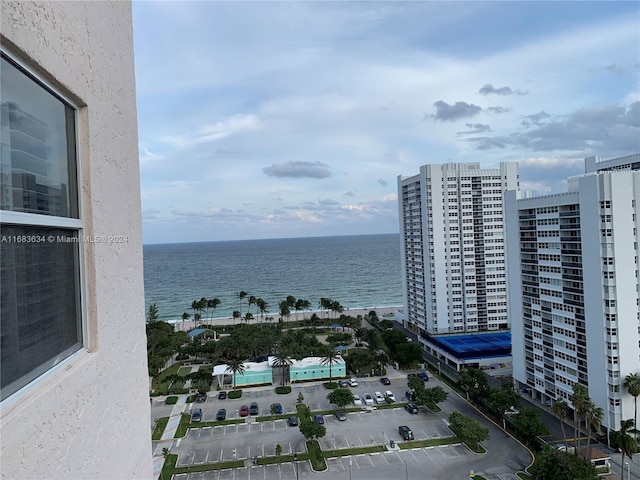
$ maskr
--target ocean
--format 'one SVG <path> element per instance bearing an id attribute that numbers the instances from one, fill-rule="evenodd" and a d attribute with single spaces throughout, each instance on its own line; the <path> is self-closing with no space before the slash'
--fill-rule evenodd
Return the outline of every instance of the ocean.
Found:
<path id="1" fill-rule="evenodd" d="M 265 300 L 269 306 L 267 315 L 278 318 L 278 304 L 289 295 L 310 301 L 312 310 L 317 310 L 322 297 L 339 301 L 344 308 L 370 308 L 402 305 L 400 245 L 399 234 L 369 235 L 235 241 L 150 245 L 144 245 L 144 273 L 146 310 L 153 303 L 157 304 L 161 321 L 181 319 L 183 312 L 194 313 L 190 308 L 192 301 L 202 298 L 218 298 L 222 301 L 214 313 L 214 317 L 231 317 L 234 310 L 247 311 L 247 297 L 240 303 L 237 294 L 241 291 Z M 250 312 L 256 315 L 254 304 Z"/>

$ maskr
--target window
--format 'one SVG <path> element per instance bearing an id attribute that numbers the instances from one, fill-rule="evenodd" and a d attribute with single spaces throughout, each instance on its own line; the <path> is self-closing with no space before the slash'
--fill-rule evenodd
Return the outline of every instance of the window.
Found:
<path id="1" fill-rule="evenodd" d="M 83 347 L 81 304 L 81 260 L 82 222 L 79 214 L 76 155 L 75 110 L 71 105 L 3 53 L 1 69 L 2 102 L 0 106 L 2 133 L 2 154 L 0 168 L 0 207 L 2 214 L 0 235 L 2 252 L 1 276 L 0 357 L 1 400 L 5 399 Z"/>

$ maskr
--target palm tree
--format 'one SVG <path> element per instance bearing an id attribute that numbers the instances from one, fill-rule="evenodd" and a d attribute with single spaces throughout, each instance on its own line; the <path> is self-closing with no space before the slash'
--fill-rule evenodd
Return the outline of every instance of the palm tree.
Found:
<path id="1" fill-rule="evenodd" d="M 620 479 L 624 478 L 624 474 L 625 456 L 630 457 L 638 451 L 638 444 L 634 437 L 631 436 L 630 433 L 637 434 L 638 430 L 634 428 L 636 424 L 632 418 L 627 420 L 622 420 L 620 426 L 620 430 L 618 433 L 618 443 L 622 458 L 621 465 L 621 470 L 622 468 Z"/>
<path id="2" fill-rule="evenodd" d="M 211 299 L 207 300 L 207 306 L 208 310 L 210 308 L 212 309 L 211 318 L 213 318 L 213 313 L 218 306 L 219 306 L 221 302 L 220 299 L 216 298 Z"/>
<path id="3" fill-rule="evenodd" d="M 240 291 L 237 295 L 239 299 L 239 309 L 242 310 L 242 301 L 248 294 L 248 293 L 244 291 Z"/>
<path id="4" fill-rule="evenodd" d="M 311 311 L 311 302 L 308 300 L 302 300 L 301 303 L 301 310 L 306 311 Z M 304 312 L 303 314 L 303 322 L 304 320 Z"/>
<path id="5" fill-rule="evenodd" d="M 565 430 L 564 421 L 566 417 L 568 406 L 566 402 L 562 397 L 558 397 L 553 403 L 551 409 L 552 413 L 559 418 L 562 430 L 565 448 L 565 452 L 567 448 L 567 438 Z"/>
<path id="6" fill-rule="evenodd" d="M 236 385 L 236 373 L 244 374 L 245 370 L 243 363 L 243 361 L 236 358 L 232 358 L 227 361 L 227 367 L 225 372 L 233 373 L 233 388 L 235 391 Z"/>
<path id="7" fill-rule="evenodd" d="M 249 312 L 251 305 L 256 303 L 257 297 L 251 295 L 248 300 L 248 308 L 247 312 Z"/>
<path id="8" fill-rule="evenodd" d="M 195 315 L 194 313 L 194 326 L 197 327 L 198 325 L 198 323 L 201 319 L 201 315 L 200 313 L 196 313 Z"/>
<path id="9" fill-rule="evenodd" d="M 262 318 L 263 322 L 264 320 L 264 315 L 269 312 L 268 311 L 268 304 L 264 299 L 260 298 L 259 298 L 257 302 L 257 305 L 260 311 Z"/>
<path id="10" fill-rule="evenodd" d="M 330 308 L 333 312 L 337 314 L 341 314 L 344 310 L 344 307 L 337 301 L 332 301 L 331 304 Z"/>
<path id="11" fill-rule="evenodd" d="M 282 368 L 282 378 L 281 385 L 284 386 L 285 384 L 285 375 L 287 368 L 292 366 L 293 364 L 292 360 L 289 358 L 289 354 L 282 344 L 278 344 L 277 349 L 274 355 L 273 366 Z"/>
<path id="12" fill-rule="evenodd" d="M 590 449 L 591 441 L 592 435 L 591 437 L 592 430 L 598 432 L 600 429 L 602 419 L 604 415 L 604 409 L 598 406 L 593 402 L 590 399 L 587 405 L 586 415 L 589 425 L 588 436 L 587 460 L 591 461 L 591 453 Z"/>
<path id="13" fill-rule="evenodd" d="M 189 319 L 191 315 L 189 313 L 185 312 L 182 315 L 183 325 L 182 330 L 184 330 L 184 321 Z"/>
<path id="14" fill-rule="evenodd" d="M 627 375 L 624 380 L 624 386 L 627 390 L 630 395 L 634 397 L 634 425 L 638 425 L 637 420 L 638 408 L 637 404 L 638 396 L 640 396 L 640 375 L 637 373 L 633 373 Z"/>
<path id="15" fill-rule="evenodd" d="M 588 393 L 585 387 L 580 384 L 575 383 L 573 387 L 573 393 L 568 397 L 573 406 L 574 414 L 574 434 L 575 454 L 578 455 L 579 445 L 579 434 L 580 420 L 584 417 L 587 410 L 588 402 L 590 401 Z"/>
<path id="16" fill-rule="evenodd" d="M 248 324 L 251 319 L 253 319 L 253 315 L 249 312 L 247 312 L 244 317 L 246 323 Z"/>
<path id="17" fill-rule="evenodd" d="M 290 309 L 288 304 L 285 299 L 279 303 L 280 316 L 283 318 L 288 318 L 290 315 Z"/>
<path id="18" fill-rule="evenodd" d="M 339 363 L 342 359 L 341 355 L 336 351 L 332 348 L 329 348 L 324 354 L 321 360 L 321 365 L 329 365 L 329 382 L 332 383 L 332 368 L 333 364 Z"/>
<path id="19" fill-rule="evenodd" d="M 240 311 L 236 310 L 234 310 L 232 314 L 232 316 L 234 320 L 234 326 L 237 319 L 241 319 L 242 316 Z"/>

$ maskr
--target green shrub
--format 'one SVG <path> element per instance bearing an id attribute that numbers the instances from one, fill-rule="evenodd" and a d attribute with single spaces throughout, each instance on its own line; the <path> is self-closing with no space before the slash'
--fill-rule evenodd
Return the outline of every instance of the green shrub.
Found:
<path id="1" fill-rule="evenodd" d="M 323 384 L 326 389 L 328 389 L 333 390 L 338 388 L 338 384 L 335 382 L 327 382 Z"/>
<path id="2" fill-rule="evenodd" d="M 281 386 L 276 388 L 275 390 L 277 394 L 287 394 L 291 393 L 291 387 L 289 386 Z"/>
<path id="3" fill-rule="evenodd" d="M 191 395 L 187 397 L 186 402 L 187 403 L 193 403 L 195 400 L 195 395 Z"/>
<path id="4" fill-rule="evenodd" d="M 228 399 L 237 399 L 242 397 L 242 390 L 233 390 L 235 391 L 230 391 L 228 394 Z"/>
<path id="5" fill-rule="evenodd" d="M 165 404 L 168 405 L 174 405 L 177 403 L 178 399 L 178 397 L 176 396 L 170 396 L 165 399 Z"/>

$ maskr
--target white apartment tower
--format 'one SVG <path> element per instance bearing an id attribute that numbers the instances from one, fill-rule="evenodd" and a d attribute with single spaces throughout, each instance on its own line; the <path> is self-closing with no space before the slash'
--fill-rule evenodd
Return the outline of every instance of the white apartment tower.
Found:
<path id="1" fill-rule="evenodd" d="M 500 163 L 499 168 L 481 168 L 479 163 L 430 164 L 422 166 L 419 174 L 411 177 L 398 176 L 398 187 L 402 269 L 406 327 L 420 334 L 438 334 L 491 331 L 509 328 L 505 271 L 504 228 L 504 192 L 519 188 L 518 163 Z"/>
<path id="2" fill-rule="evenodd" d="M 514 191 L 507 194 L 507 239 L 510 316 L 512 333 L 513 377 L 520 387 L 527 386 L 538 400 L 548 402 L 560 397 L 568 401 L 575 383 L 585 386 L 593 402 L 605 411 L 601 424 L 608 429 L 619 429 L 621 419 L 633 418 L 634 400 L 623 388 L 625 375 L 640 372 L 640 321 L 638 275 L 638 224 L 640 220 L 640 172 L 622 166 L 640 162 L 640 154 L 599 162 L 594 158 L 586 159 L 587 174 L 569 178 L 567 193 L 522 199 Z"/>

